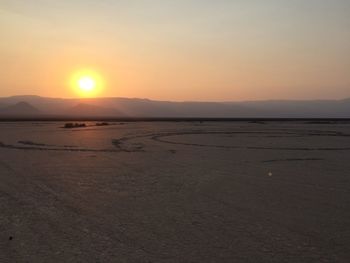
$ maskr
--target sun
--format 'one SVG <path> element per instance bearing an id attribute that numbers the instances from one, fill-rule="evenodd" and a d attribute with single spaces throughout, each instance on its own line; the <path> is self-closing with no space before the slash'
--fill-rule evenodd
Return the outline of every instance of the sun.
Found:
<path id="1" fill-rule="evenodd" d="M 103 79 L 100 74 L 99 75 L 96 71 L 88 70 L 81 70 L 73 74 L 70 82 L 71 87 L 72 87 L 79 97 L 95 97 L 99 95 L 103 90 L 104 86 L 104 82 Z"/>
<path id="2" fill-rule="evenodd" d="M 78 81 L 78 85 L 80 89 L 84 92 L 89 92 L 93 91 L 93 90 L 96 86 L 96 82 L 92 77 L 88 76 L 83 76 L 85 77 L 81 77 Z"/>

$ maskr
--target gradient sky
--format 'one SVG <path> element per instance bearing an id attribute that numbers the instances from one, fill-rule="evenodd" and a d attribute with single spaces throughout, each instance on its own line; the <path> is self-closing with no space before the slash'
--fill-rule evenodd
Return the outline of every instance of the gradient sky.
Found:
<path id="1" fill-rule="evenodd" d="M 0 96 L 31 94 L 54 97 L 72 97 L 76 96 L 68 80 L 78 70 L 88 68 L 97 71 L 105 80 L 105 90 L 98 96 L 138 97 L 165 100 L 199 100 L 216 101 L 268 99 L 329 99 L 350 97 L 350 0 L 154 0 L 50 0 L 0 0 Z"/>

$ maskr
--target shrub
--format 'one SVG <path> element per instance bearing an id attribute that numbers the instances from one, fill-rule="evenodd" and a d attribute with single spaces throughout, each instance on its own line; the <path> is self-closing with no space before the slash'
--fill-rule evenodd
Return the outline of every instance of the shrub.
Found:
<path id="1" fill-rule="evenodd" d="M 69 128 L 67 129 L 76 128 L 86 127 L 86 124 L 84 123 L 66 123 L 64 126 L 64 128 Z"/>

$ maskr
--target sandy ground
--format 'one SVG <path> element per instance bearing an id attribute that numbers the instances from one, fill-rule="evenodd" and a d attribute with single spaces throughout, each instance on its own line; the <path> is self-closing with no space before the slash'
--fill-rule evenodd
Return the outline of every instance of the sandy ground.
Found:
<path id="1" fill-rule="evenodd" d="M 261 262 L 350 262 L 350 123 L 313 124 L 302 122 L 285 123 L 207 122 L 118 123 L 109 126 L 72 129 L 62 129 L 63 123 L 0 123 L 0 262 Z"/>

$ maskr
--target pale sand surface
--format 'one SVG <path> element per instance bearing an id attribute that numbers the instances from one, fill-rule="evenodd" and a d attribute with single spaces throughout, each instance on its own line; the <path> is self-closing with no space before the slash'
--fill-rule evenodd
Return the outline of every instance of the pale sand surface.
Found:
<path id="1" fill-rule="evenodd" d="M 0 123 L 0 262 L 350 262 L 350 123 L 309 124 L 304 122 L 270 122 L 265 124 L 241 122 L 139 122 L 68 130 L 60 128 L 64 123 L 45 123 Z"/>

